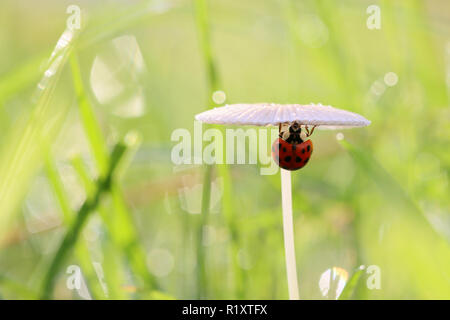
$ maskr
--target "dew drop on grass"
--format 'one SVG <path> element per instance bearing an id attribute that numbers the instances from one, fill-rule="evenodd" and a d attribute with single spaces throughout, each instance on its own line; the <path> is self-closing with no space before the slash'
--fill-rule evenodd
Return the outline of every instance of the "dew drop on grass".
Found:
<path id="1" fill-rule="evenodd" d="M 339 267 L 332 267 L 323 272 L 319 280 L 319 287 L 323 297 L 330 299 L 338 299 L 344 288 L 348 280 L 349 276 L 348 272 L 344 269 Z"/>

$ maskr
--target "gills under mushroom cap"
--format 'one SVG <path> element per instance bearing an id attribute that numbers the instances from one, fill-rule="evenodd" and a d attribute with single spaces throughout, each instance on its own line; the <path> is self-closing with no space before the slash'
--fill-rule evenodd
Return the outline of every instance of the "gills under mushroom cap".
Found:
<path id="1" fill-rule="evenodd" d="M 370 121 L 358 114 L 328 106 L 317 104 L 302 105 L 296 104 L 288 104 L 260 103 L 258 104 L 236 104 L 219 107 L 203 112 L 195 116 L 196 120 L 207 123 L 216 124 L 251 125 L 263 126 L 272 125 L 277 125 L 281 123 L 289 123 L 295 121 L 302 125 L 314 126 L 325 129 L 333 129 L 357 127 L 361 127 L 369 125 Z"/>

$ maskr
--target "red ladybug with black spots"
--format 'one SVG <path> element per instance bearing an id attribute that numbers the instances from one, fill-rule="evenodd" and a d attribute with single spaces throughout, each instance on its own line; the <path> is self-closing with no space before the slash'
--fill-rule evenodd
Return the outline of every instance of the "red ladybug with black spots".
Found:
<path id="1" fill-rule="evenodd" d="M 313 145 L 311 140 L 303 141 L 300 135 L 301 133 L 301 127 L 297 122 L 293 122 L 289 127 L 287 132 L 282 132 L 280 127 L 280 133 L 279 138 L 275 140 L 272 146 L 272 156 L 277 165 L 286 170 L 295 171 L 305 166 L 308 162 L 311 156 L 313 149 Z M 305 129 L 308 138 L 314 130 L 314 126 L 311 132 L 306 126 Z"/>

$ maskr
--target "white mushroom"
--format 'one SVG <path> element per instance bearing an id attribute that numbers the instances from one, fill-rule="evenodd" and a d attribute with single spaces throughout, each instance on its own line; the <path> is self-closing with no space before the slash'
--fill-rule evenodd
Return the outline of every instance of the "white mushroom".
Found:
<path id="1" fill-rule="evenodd" d="M 328 129 L 335 129 L 357 127 L 363 127 L 369 125 L 370 121 L 355 113 L 320 104 L 298 105 L 300 104 L 288 104 L 260 103 L 258 104 L 237 104 L 220 107 L 215 108 L 196 115 L 195 119 L 202 122 L 213 124 L 254 125 L 261 126 L 280 125 L 280 132 L 294 122 L 308 127 Z M 289 294 L 290 300 L 295 300 L 299 299 L 298 285 L 294 241 L 294 235 L 292 211 L 291 172 L 281 168 L 281 180 L 283 223 L 286 265 Z M 311 132 L 307 129 L 308 137 Z"/>
<path id="2" fill-rule="evenodd" d="M 316 126 L 323 129 L 336 129 L 356 127 L 361 127 L 369 125 L 370 121 L 358 114 L 329 106 L 318 104 L 298 105 L 300 104 L 288 104 L 261 103 L 257 104 L 236 104 L 219 107 L 206 111 L 196 115 L 195 119 L 202 122 L 214 124 L 256 125 L 260 126 L 275 125 L 297 121 L 300 125 Z"/>

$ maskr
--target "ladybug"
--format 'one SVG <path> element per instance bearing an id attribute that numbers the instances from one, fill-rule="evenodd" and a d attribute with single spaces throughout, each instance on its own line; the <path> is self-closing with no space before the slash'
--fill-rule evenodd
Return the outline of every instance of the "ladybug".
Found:
<path id="1" fill-rule="evenodd" d="M 272 146 L 272 156 L 277 165 L 286 170 L 295 171 L 305 166 L 308 162 L 311 156 L 313 149 L 313 145 L 311 140 L 303 141 L 300 136 L 301 132 L 301 127 L 296 121 L 289 126 L 288 132 L 282 132 L 280 127 L 280 133 L 279 138 L 275 140 Z M 310 133 L 308 128 L 305 128 L 308 138 L 314 130 L 314 127 Z"/>

